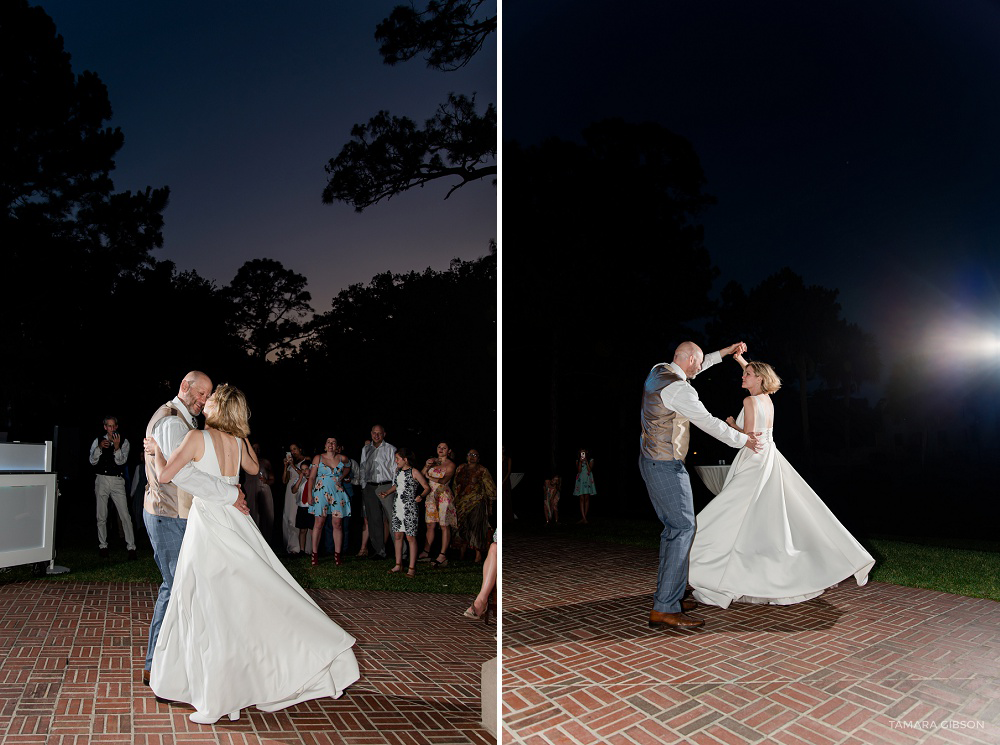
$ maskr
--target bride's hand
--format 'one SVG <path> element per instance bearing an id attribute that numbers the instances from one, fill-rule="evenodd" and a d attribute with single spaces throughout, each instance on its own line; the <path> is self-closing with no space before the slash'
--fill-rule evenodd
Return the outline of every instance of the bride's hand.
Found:
<path id="1" fill-rule="evenodd" d="M 145 454 L 155 456 L 158 449 L 159 449 L 158 445 L 153 437 L 146 437 L 143 441 L 143 447 Z"/>

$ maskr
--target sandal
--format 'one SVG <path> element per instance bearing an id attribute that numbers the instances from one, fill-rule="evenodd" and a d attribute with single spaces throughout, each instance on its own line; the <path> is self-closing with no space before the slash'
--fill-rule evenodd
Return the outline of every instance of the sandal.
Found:
<path id="1" fill-rule="evenodd" d="M 415 566 L 411 566 L 406 573 L 407 578 L 415 578 Z"/>
<path id="2" fill-rule="evenodd" d="M 427 562 L 431 561 L 431 558 L 428 552 L 421 552 L 418 556 L 418 561 Z"/>
<path id="3" fill-rule="evenodd" d="M 439 554 L 439 557 L 445 557 L 440 560 L 436 560 L 432 562 L 432 567 L 437 568 L 443 568 L 448 566 L 448 559 L 443 554 Z"/>
<path id="4" fill-rule="evenodd" d="M 400 564 L 395 564 L 394 568 L 389 570 L 388 571 L 389 574 L 400 573 L 402 568 Z"/>

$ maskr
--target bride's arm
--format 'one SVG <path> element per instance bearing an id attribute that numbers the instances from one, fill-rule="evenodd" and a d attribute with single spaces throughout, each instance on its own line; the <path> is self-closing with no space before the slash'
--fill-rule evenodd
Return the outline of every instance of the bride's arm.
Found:
<path id="1" fill-rule="evenodd" d="M 742 354 L 737 353 L 733 357 L 735 361 L 737 361 L 741 368 L 742 369 L 746 369 L 747 361 L 743 358 Z"/>
<path id="2" fill-rule="evenodd" d="M 240 446 L 243 452 L 241 457 L 242 469 L 249 475 L 257 475 L 260 470 L 259 463 L 257 459 L 256 454 L 250 446 L 246 438 L 240 439 Z"/>
<path id="3" fill-rule="evenodd" d="M 753 402 L 753 398 L 748 396 L 743 400 L 744 427 L 742 431 L 747 432 L 755 432 L 755 410 Z"/>
<path id="4" fill-rule="evenodd" d="M 160 483 L 169 483 L 181 468 L 193 460 L 200 460 L 204 453 L 204 440 L 200 430 L 191 430 L 184 438 L 179 446 L 173 452 L 168 460 L 164 460 L 162 450 L 157 446 L 156 450 L 154 467 L 157 473 L 157 478 Z"/>

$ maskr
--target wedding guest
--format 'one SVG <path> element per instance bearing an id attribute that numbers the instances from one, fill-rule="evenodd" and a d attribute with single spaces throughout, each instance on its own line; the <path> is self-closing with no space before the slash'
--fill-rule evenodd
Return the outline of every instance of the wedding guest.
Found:
<path id="1" fill-rule="evenodd" d="M 356 511 L 354 496 L 354 481 L 356 474 L 357 463 L 344 454 L 344 446 L 338 442 L 337 449 L 337 454 L 347 458 L 344 477 L 342 485 L 350 505 L 349 513 L 343 517 L 343 526 L 342 553 L 349 553 L 350 539 L 350 527 L 352 518 Z M 335 553 L 335 543 L 333 535 L 333 520 L 324 523 L 323 538 L 324 548 L 327 553 Z"/>
<path id="2" fill-rule="evenodd" d="M 437 527 L 440 526 L 442 536 L 441 541 L 440 552 L 432 563 L 433 567 L 446 567 L 448 563 L 446 554 L 449 546 L 452 528 L 458 529 L 458 522 L 453 495 L 449 485 L 455 473 L 455 464 L 451 457 L 451 451 L 447 442 L 440 442 L 437 447 L 437 457 L 427 459 L 421 474 L 429 480 L 432 489 L 425 501 L 426 547 L 419 558 L 429 558 Z"/>
<path id="3" fill-rule="evenodd" d="M 371 429 L 372 441 L 364 447 L 360 463 L 365 512 L 368 520 L 368 529 L 375 558 L 386 559 L 386 528 L 393 512 L 393 504 L 391 499 L 380 500 L 377 494 L 386 486 L 392 483 L 394 476 L 394 456 L 397 449 L 385 441 L 386 431 L 379 423 Z"/>
<path id="4" fill-rule="evenodd" d="M 493 531 L 491 520 L 497 496 L 496 487 L 488 469 L 480 463 L 480 455 L 477 449 L 473 448 L 467 452 L 467 462 L 457 467 L 454 479 L 456 508 L 459 526 L 458 532 L 464 545 L 475 551 L 475 559 L 477 563 L 483 561 L 483 552 L 488 549 Z"/>
<path id="5" fill-rule="evenodd" d="M 367 508 L 364 504 L 364 497 L 362 492 L 363 484 L 361 477 L 361 470 L 360 466 L 355 466 L 355 462 L 352 458 L 352 484 L 359 487 L 357 491 L 362 494 L 361 499 L 361 512 L 363 516 L 363 526 L 361 538 L 361 547 L 357 555 L 360 557 L 366 557 L 369 555 L 368 548 L 369 539 L 368 512 Z M 371 440 L 365 440 L 363 447 L 367 447 L 371 444 Z"/>
<path id="6" fill-rule="evenodd" d="M 480 591 L 473 603 L 463 614 L 467 618 L 478 619 L 482 618 L 484 624 L 489 624 L 490 604 L 490 598 L 496 585 L 498 564 L 498 545 L 495 532 L 483 566 L 483 578 Z"/>
<path id="7" fill-rule="evenodd" d="M 296 525 L 298 532 L 298 545 L 302 556 L 311 555 L 312 535 L 315 519 L 309 510 L 311 500 L 307 486 L 309 477 L 311 473 L 311 458 L 306 458 L 298 465 L 299 477 L 297 498 Z"/>
<path id="8" fill-rule="evenodd" d="M 577 474 L 573 494 L 579 497 L 581 516 L 580 524 L 587 524 L 587 519 L 591 494 L 596 496 L 596 489 L 593 476 L 593 461 L 588 450 L 584 448 L 579 453 L 576 463 Z"/>
<path id="9" fill-rule="evenodd" d="M 399 573 L 402 569 L 404 535 L 408 544 L 409 566 L 405 576 L 412 578 L 415 576 L 417 549 L 416 535 L 418 523 L 417 504 L 423 500 L 430 491 L 430 486 L 422 473 L 411 466 L 411 461 L 416 460 L 413 451 L 401 446 L 394 455 L 395 469 L 393 480 L 390 488 L 378 493 L 379 499 L 393 499 L 393 509 L 391 529 L 393 533 L 395 556 L 395 564 L 389 573 Z M 422 490 L 420 494 L 415 494 L 418 484 Z"/>
<path id="10" fill-rule="evenodd" d="M 544 509 L 546 525 L 553 524 L 558 524 L 558 506 L 561 494 L 561 476 L 555 475 L 544 481 Z"/>
<path id="11" fill-rule="evenodd" d="M 97 529 L 99 544 L 99 555 L 103 558 L 108 558 L 109 554 L 107 531 L 108 503 L 109 498 L 114 502 L 124 534 L 129 560 L 135 560 L 137 556 L 134 534 L 128 508 L 124 474 L 130 447 L 127 439 L 122 438 L 118 430 L 118 419 L 110 415 L 103 420 L 104 433 L 95 439 L 90 449 L 89 461 L 96 471 L 95 490 L 97 509 Z"/>
<path id="12" fill-rule="evenodd" d="M 342 564 L 341 552 L 343 541 L 343 518 L 350 515 L 351 506 L 343 486 L 349 467 L 349 460 L 337 451 L 338 444 L 336 438 L 330 437 L 325 442 L 324 452 L 314 456 L 307 488 L 311 503 L 309 511 L 315 518 L 312 539 L 312 566 L 318 565 L 318 551 L 325 520 L 329 516 L 333 525 L 334 549 L 334 559 L 337 566 Z"/>
<path id="13" fill-rule="evenodd" d="M 297 555 L 301 552 L 300 541 L 300 530 L 296 525 L 296 520 L 302 487 L 299 469 L 301 463 L 306 460 L 299 445 L 293 441 L 290 445 L 283 462 L 282 482 L 285 486 L 285 490 L 282 514 L 282 534 L 286 552 L 290 555 Z"/>

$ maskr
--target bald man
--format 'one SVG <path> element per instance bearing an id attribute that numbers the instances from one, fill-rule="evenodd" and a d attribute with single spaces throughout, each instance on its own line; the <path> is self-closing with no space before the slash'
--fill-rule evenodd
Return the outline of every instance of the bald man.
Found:
<path id="1" fill-rule="evenodd" d="M 163 580 L 160 586 L 150 627 L 147 653 L 143 673 L 143 682 L 148 685 L 154 648 L 170 596 L 176 566 L 194 493 L 201 498 L 228 505 L 232 504 L 245 514 L 249 514 L 241 488 L 199 470 L 192 463 L 186 464 L 170 483 L 160 484 L 157 480 L 153 456 L 145 453 L 145 466 L 147 481 L 144 503 L 143 518 Z M 192 370 L 182 380 L 177 396 L 160 407 L 151 418 L 146 429 L 146 437 L 154 438 L 167 459 L 187 433 L 199 427 L 197 419 L 213 389 L 211 378 L 201 372 Z"/>
<path id="2" fill-rule="evenodd" d="M 706 356 L 694 342 L 686 341 L 677 347 L 672 362 L 657 364 L 650 372 L 645 382 L 642 400 L 639 468 L 646 485 L 653 506 L 665 529 L 661 534 L 657 588 L 649 621 L 650 627 L 692 628 L 702 626 L 705 621 L 687 616 L 683 611 L 695 609 L 696 601 L 684 597 L 688 576 L 688 557 L 695 530 L 695 519 L 690 479 L 684 463 L 688 450 L 691 424 L 733 448 L 748 447 L 755 451 L 759 450 L 755 433 L 743 434 L 709 413 L 688 381 L 704 369 L 720 362 L 723 356 L 747 350 L 745 344 L 737 343 Z"/>

